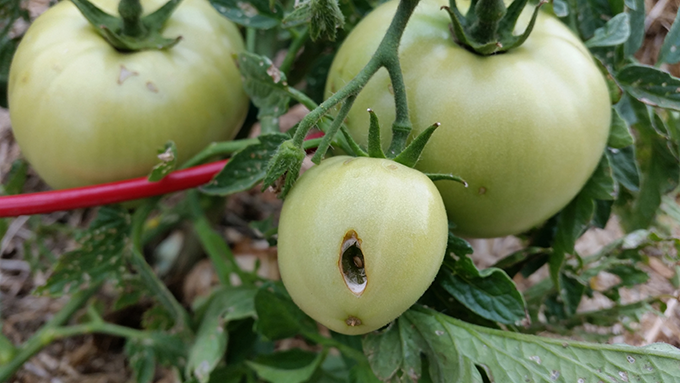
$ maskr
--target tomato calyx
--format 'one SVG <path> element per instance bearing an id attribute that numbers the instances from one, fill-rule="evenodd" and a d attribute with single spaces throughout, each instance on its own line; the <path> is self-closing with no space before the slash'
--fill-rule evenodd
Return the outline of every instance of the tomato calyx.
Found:
<path id="1" fill-rule="evenodd" d="M 448 12 L 452 21 L 454 37 L 457 43 L 474 53 L 482 55 L 490 55 L 504 52 L 518 47 L 524 43 L 532 31 L 538 15 L 539 8 L 548 1 L 541 0 L 535 8 L 530 21 L 524 32 L 520 36 L 513 33 L 519 17 L 526 5 L 528 0 L 514 0 L 507 9 L 503 0 L 473 0 L 465 16 L 459 11 L 455 0 L 450 0 L 450 6 L 441 7 Z"/>
<path id="2" fill-rule="evenodd" d="M 132 52 L 144 50 L 161 50 L 170 48 L 175 45 L 181 40 L 181 36 L 170 38 L 163 37 L 161 32 L 165 23 L 182 0 L 170 0 L 156 11 L 146 16 L 141 17 L 143 10 L 139 0 L 121 0 L 118 9 L 120 17 L 110 15 L 100 9 L 87 0 L 72 0 L 84 16 L 103 37 L 116 49 L 123 52 Z"/>

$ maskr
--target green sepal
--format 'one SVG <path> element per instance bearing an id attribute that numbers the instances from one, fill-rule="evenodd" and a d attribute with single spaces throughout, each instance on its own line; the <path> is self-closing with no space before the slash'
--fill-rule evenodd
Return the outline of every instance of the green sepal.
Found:
<path id="1" fill-rule="evenodd" d="M 346 127 L 347 126 L 342 125 L 340 129 L 345 139 L 352 150 L 355 156 L 360 157 L 369 157 L 369 154 L 360 147 L 359 145 L 353 138 L 349 133 Z"/>
<path id="2" fill-rule="evenodd" d="M 297 179 L 305 156 L 305 151 L 301 148 L 296 146 L 292 139 L 283 142 L 279 147 L 274 155 L 268 164 L 268 169 L 263 181 L 263 186 L 262 191 L 266 190 L 270 186 L 274 188 L 275 192 L 279 193 L 280 198 L 284 198 L 290 190 Z"/>
<path id="3" fill-rule="evenodd" d="M 376 114 L 372 109 L 367 109 L 370 117 L 370 123 L 368 135 L 368 153 L 370 157 L 377 158 L 386 158 L 381 145 L 381 140 L 380 127 L 378 118 Z"/>
<path id="4" fill-rule="evenodd" d="M 451 174 L 429 173 L 424 173 L 432 182 L 444 180 L 458 182 L 462 184 L 467 188 L 468 187 L 468 183 L 462 178 L 460 176 L 456 176 Z"/>
<path id="5" fill-rule="evenodd" d="M 515 0 L 508 8 L 500 21 L 487 18 L 496 17 L 491 14 L 482 14 L 477 10 L 479 1 L 473 1 L 466 15 L 462 15 L 455 5 L 455 0 L 451 0 L 450 7 L 441 7 L 448 12 L 453 24 L 453 31 L 456 41 L 461 45 L 481 55 L 489 55 L 504 52 L 518 47 L 524 43 L 532 31 L 537 18 L 539 8 L 547 2 L 543 0 L 537 4 L 527 28 L 521 35 L 514 35 L 513 32 L 520 15 L 527 4 L 527 0 Z M 489 33 L 489 29 L 496 29 L 496 33 Z M 481 22 L 480 19 L 487 19 L 486 22 Z M 484 10 L 484 6 L 479 9 Z"/>
<path id="6" fill-rule="evenodd" d="M 179 4 L 181 0 L 171 0 L 156 11 L 140 19 L 142 36 L 128 36 L 123 33 L 123 19 L 106 13 L 91 3 L 87 0 L 72 0 L 84 16 L 103 37 L 116 49 L 120 51 L 126 52 L 146 50 L 161 50 L 170 48 L 175 45 L 181 40 L 181 36 L 173 38 L 166 38 L 162 36 L 161 29 Z"/>
<path id="7" fill-rule="evenodd" d="M 393 160 L 406 166 L 410 167 L 414 167 L 418 160 L 425 146 L 434 132 L 441 124 L 437 122 L 423 131 L 397 156 Z"/>

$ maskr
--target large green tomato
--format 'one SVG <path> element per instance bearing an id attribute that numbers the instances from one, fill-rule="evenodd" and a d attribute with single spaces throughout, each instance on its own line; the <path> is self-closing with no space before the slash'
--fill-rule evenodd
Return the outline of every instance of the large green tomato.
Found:
<path id="1" fill-rule="evenodd" d="M 298 181 L 284 202 L 280 219 L 278 235 L 278 261 L 282 280 L 295 303 L 311 317 L 334 331 L 346 334 L 362 334 L 384 326 L 411 306 L 428 288 L 440 267 L 447 245 L 448 227 L 444 205 L 434 184 L 423 173 L 389 160 L 341 156 L 328 159 L 307 171 Z"/>
<path id="2" fill-rule="evenodd" d="M 65 188 L 101 183 L 146 175 L 158 161 L 157 152 L 169 139 L 177 143 L 179 162 L 184 161 L 212 142 L 232 139 L 242 124 L 249 104 L 232 55 L 243 50 L 243 42 L 237 28 L 213 9 L 207 0 L 183 0 L 162 30 L 165 37 L 182 36 L 182 40 L 170 49 L 125 53 L 115 50 L 88 22 L 71 1 L 62 1 L 41 15 L 30 27 L 19 46 L 12 63 L 9 78 L 8 98 L 14 134 L 24 155 L 44 180 L 53 188 Z M 93 0 L 94 4 L 110 14 L 117 14 L 118 0 Z M 150 13 L 164 4 L 166 0 L 141 0 L 145 12 Z"/>
<path id="3" fill-rule="evenodd" d="M 412 136 L 438 121 L 442 124 L 428 143 L 416 168 L 428 173 L 451 173 L 462 177 L 470 184 L 467 189 L 456 183 L 445 181 L 437 182 L 451 221 L 456 225 L 456 234 L 472 237 L 493 237 L 519 233 L 539 224 L 560 210 L 578 193 L 598 164 L 608 138 L 611 108 L 606 84 L 587 49 L 560 21 L 546 14 L 540 14 L 532 34 L 522 46 L 506 53 L 483 57 L 458 46 L 452 39 L 449 15 L 439 7 L 449 3 L 445 0 L 423 0 L 413 14 L 403 36 L 399 52 L 414 131 Z M 338 90 L 354 77 L 368 61 L 377 47 L 395 12 L 397 1 L 382 5 L 361 21 L 344 42 L 331 67 L 326 89 L 327 96 Z M 390 81 L 386 69 L 381 69 L 359 95 L 347 119 L 347 125 L 353 137 L 366 145 L 369 120 L 366 108 L 374 109 L 381 121 L 383 145 L 387 148 L 395 113 Z M 526 10 L 517 25 L 516 33 L 524 31 L 529 15 Z"/>

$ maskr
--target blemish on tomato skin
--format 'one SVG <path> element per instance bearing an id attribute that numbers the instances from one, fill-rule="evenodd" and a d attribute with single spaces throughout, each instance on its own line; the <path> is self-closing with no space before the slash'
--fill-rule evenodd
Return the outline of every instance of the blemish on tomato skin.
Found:
<path id="1" fill-rule="evenodd" d="M 154 93 L 158 93 L 159 90 L 158 89 L 155 85 L 155 84 L 150 81 L 147 81 L 146 85 L 147 89 Z"/>
<path id="2" fill-rule="evenodd" d="M 117 82 L 120 85 L 122 85 L 124 81 L 131 77 L 136 76 L 140 73 L 127 69 L 124 65 L 120 65 L 120 69 L 119 76 Z"/>
<path id="3" fill-rule="evenodd" d="M 478 189 L 478 194 L 480 195 L 484 195 L 487 191 L 487 189 L 483 186 Z"/>
<path id="4" fill-rule="evenodd" d="M 351 327 L 354 327 L 362 325 L 362 323 L 361 319 L 358 318 L 353 316 L 348 316 L 346 320 L 345 321 L 346 324 Z"/>

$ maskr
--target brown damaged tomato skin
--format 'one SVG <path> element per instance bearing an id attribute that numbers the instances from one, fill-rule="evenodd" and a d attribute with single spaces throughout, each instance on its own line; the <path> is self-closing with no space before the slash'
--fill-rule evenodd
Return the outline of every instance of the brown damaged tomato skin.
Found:
<path id="1" fill-rule="evenodd" d="M 243 41 L 236 26 L 215 11 L 207 0 L 183 0 L 161 30 L 164 37 L 182 37 L 178 44 L 168 49 L 120 53 L 105 40 L 70 1 L 61 1 L 36 19 L 23 38 L 13 59 L 9 75 L 8 98 L 13 131 L 24 155 L 42 178 L 53 188 L 67 188 L 108 182 L 147 175 L 158 162 L 157 153 L 170 139 L 176 143 L 178 150 L 178 163 L 185 161 L 212 142 L 228 140 L 234 137 L 244 120 L 248 109 L 248 100 L 232 55 L 244 50 Z M 118 1 L 91 0 L 109 14 L 117 14 Z M 147 14 L 164 4 L 166 0 L 142 0 L 141 4 Z"/>
<path id="2" fill-rule="evenodd" d="M 386 159 L 340 156 L 327 159 L 307 171 L 298 181 L 284 202 L 279 225 L 278 240 L 279 266 L 283 282 L 295 303 L 312 318 L 334 331 L 351 335 L 361 334 L 378 329 L 393 320 L 417 301 L 434 279 L 444 257 L 448 234 L 448 224 L 444 206 L 435 185 L 421 172 Z"/>
<path id="3" fill-rule="evenodd" d="M 438 121 L 441 125 L 428 143 L 416 168 L 424 172 L 459 175 L 469 183 L 468 189 L 451 182 L 437 182 L 456 234 L 468 237 L 495 237 L 520 233 L 540 224 L 568 204 L 582 188 L 600 161 L 608 138 L 611 114 L 610 99 L 605 81 L 588 50 L 578 38 L 556 18 L 540 12 L 532 33 L 523 45 L 506 53 L 489 56 L 477 55 L 457 45 L 451 36 L 449 15 L 439 7 L 449 4 L 447 0 L 422 0 L 409 21 L 401 41 L 399 55 L 405 83 L 410 115 L 414 128 L 411 137 Z M 372 56 L 395 11 L 397 2 L 392 1 L 377 8 L 357 25 L 343 43 L 332 64 L 326 86 L 327 96 L 341 88 L 359 72 Z M 395 115 L 394 97 L 387 71 L 382 68 L 359 94 L 346 120 L 351 135 L 361 144 L 367 144 L 369 121 L 365 111 L 373 108 L 382 123 L 383 149 L 389 146 L 391 124 Z M 529 7 L 517 23 L 516 34 L 524 31 L 530 15 Z"/>

